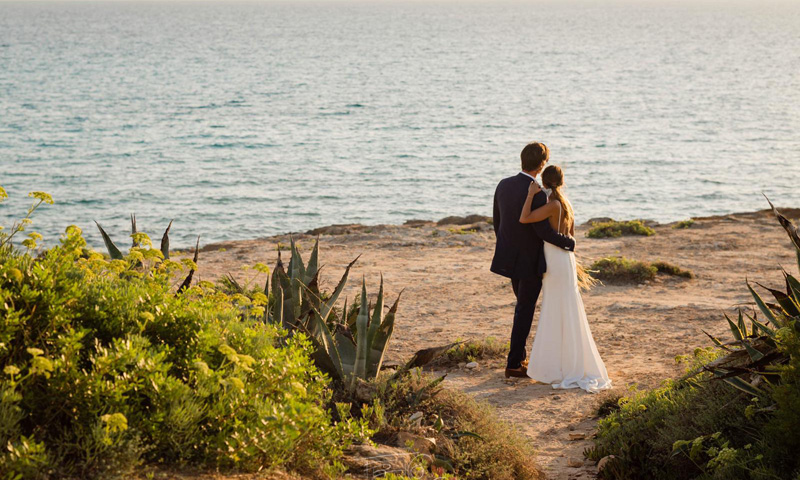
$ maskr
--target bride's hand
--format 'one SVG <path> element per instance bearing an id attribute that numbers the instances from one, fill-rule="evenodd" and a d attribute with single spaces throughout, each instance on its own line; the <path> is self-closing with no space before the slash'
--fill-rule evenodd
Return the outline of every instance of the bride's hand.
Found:
<path id="1" fill-rule="evenodd" d="M 529 196 L 533 196 L 539 192 L 542 191 L 537 182 L 533 181 L 532 181 L 529 186 L 528 193 Z"/>

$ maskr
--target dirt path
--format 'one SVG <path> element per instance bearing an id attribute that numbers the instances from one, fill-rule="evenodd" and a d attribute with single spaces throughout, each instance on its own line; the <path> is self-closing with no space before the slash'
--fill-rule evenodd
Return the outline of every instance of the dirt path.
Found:
<path id="1" fill-rule="evenodd" d="M 786 235 L 772 218 L 762 212 L 698 219 L 691 228 L 678 230 L 666 225 L 656 227 L 656 236 L 596 240 L 585 238 L 586 227 L 578 228 L 578 258 L 585 264 L 603 256 L 618 255 L 649 261 L 664 260 L 695 272 L 695 280 L 661 278 L 647 285 L 601 286 L 583 295 L 596 343 L 616 388 L 623 391 L 630 386 L 652 387 L 678 372 L 674 357 L 711 344 L 701 330 L 726 337 L 727 328 L 721 313 L 734 311 L 736 305 L 749 303 L 745 276 L 770 285 L 782 285 L 779 263 L 788 269 L 797 269 Z M 515 300 L 508 281 L 487 271 L 493 251 L 494 235 L 489 224 L 475 223 L 476 233 L 456 233 L 463 228 L 424 223 L 414 226 L 390 226 L 331 228 L 320 236 L 324 287 L 331 290 L 349 261 L 362 254 L 351 275 L 348 297 L 352 298 L 363 274 L 371 291 L 376 292 L 381 272 L 391 299 L 405 288 L 389 356 L 398 360 L 409 357 L 415 350 L 456 340 L 491 336 L 505 341 L 509 335 Z M 575 390 L 563 391 L 529 381 L 505 381 L 502 360 L 484 362 L 474 373 L 458 369 L 448 372 L 447 383 L 497 407 L 502 415 L 528 435 L 539 450 L 539 460 L 551 479 L 592 478 L 596 467 L 583 464 L 582 451 L 590 445 L 599 397 Z M 213 280 L 229 272 L 243 281 L 253 276 L 240 266 L 260 262 L 275 265 L 277 243 L 289 244 L 288 236 L 207 245 L 200 254 L 200 279 Z M 300 235 L 295 237 L 306 251 L 310 250 L 314 236 Z M 570 434 L 585 434 L 586 440 L 570 440 Z"/>

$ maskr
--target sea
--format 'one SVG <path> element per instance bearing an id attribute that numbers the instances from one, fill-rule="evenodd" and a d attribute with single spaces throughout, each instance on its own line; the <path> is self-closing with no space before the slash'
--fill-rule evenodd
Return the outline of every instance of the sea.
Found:
<path id="1" fill-rule="evenodd" d="M 541 141 L 551 148 L 551 163 L 562 166 L 578 223 L 596 217 L 653 219 L 662 222 L 767 208 L 764 193 L 779 206 L 800 207 L 800 2 L 756 1 L 375 1 L 280 2 L 0 2 L 0 184 L 11 197 L 0 205 L 0 224 L 7 227 L 26 214 L 30 191 L 48 191 L 56 201 L 37 210 L 32 227 L 54 245 L 67 225 L 80 225 L 91 245 L 103 245 L 93 221 L 99 222 L 120 244 L 127 244 L 130 214 L 136 214 L 139 228 L 157 239 L 171 219 L 174 247 L 238 239 L 248 239 L 342 223 L 382 224 L 469 214 L 490 215 L 496 182 L 519 171 L 519 154 L 526 142 Z"/>

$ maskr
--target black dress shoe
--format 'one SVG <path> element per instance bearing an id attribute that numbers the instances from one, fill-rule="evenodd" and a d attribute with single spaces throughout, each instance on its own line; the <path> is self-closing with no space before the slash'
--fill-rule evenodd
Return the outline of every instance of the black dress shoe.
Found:
<path id="1" fill-rule="evenodd" d="M 511 377 L 522 378 L 529 378 L 527 374 L 527 369 L 521 366 L 516 368 L 505 368 L 505 377 L 507 378 Z"/>

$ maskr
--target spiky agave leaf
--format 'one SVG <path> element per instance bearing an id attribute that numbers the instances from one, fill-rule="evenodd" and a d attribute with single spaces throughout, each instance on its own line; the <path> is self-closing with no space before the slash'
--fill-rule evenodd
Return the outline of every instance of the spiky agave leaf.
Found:
<path id="1" fill-rule="evenodd" d="M 735 339 L 741 341 L 746 334 L 741 331 L 737 323 L 734 323 L 725 313 L 725 317 L 729 324 L 732 333 Z"/>
<path id="2" fill-rule="evenodd" d="M 169 260 L 169 247 L 170 243 L 169 238 L 169 232 L 173 223 L 173 220 L 171 220 L 163 235 L 162 236 L 160 246 L 160 250 L 165 260 Z"/>
<path id="3" fill-rule="evenodd" d="M 736 377 L 724 378 L 723 380 L 738 389 L 753 396 L 757 397 L 763 395 L 764 393 L 763 391 L 755 387 L 740 377 Z"/>
<path id="4" fill-rule="evenodd" d="M 763 334 L 772 339 L 776 339 L 776 334 L 775 330 L 760 322 L 755 318 L 747 314 L 747 316 L 753 326 L 755 330 L 761 331 Z"/>
<path id="5" fill-rule="evenodd" d="M 318 259 L 319 253 L 319 238 L 317 237 L 313 248 L 311 254 L 305 273 L 303 281 L 306 285 L 310 285 L 313 279 L 318 278 L 319 268 L 319 263 Z"/>
<path id="6" fill-rule="evenodd" d="M 784 270 L 783 272 L 787 286 L 787 293 L 794 301 L 796 303 L 800 306 L 800 282 L 793 276 L 789 274 Z"/>
<path id="7" fill-rule="evenodd" d="M 367 296 L 365 279 L 362 279 L 361 304 L 356 323 L 357 327 L 356 336 L 356 355 L 353 376 L 353 382 L 351 386 L 355 385 L 355 378 L 365 378 L 366 374 L 366 365 L 368 354 L 368 340 L 367 342 L 369 327 L 369 308 Z"/>
<path id="8" fill-rule="evenodd" d="M 131 223 L 131 227 L 132 247 L 135 248 L 140 246 L 138 241 L 136 239 L 136 233 L 138 233 L 137 229 L 135 213 L 130 215 Z"/>
<path id="9" fill-rule="evenodd" d="M 378 330 L 380 328 L 383 314 L 384 302 L 384 286 L 382 274 L 381 276 L 379 291 L 373 311 L 367 332 L 367 336 L 366 338 L 368 349 L 368 357 L 369 357 L 369 350 L 371 350 L 373 341 Z M 369 358 L 367 359 L 367 366 L 369 363 Z"/>
<path id="10" fill-rule="evenodd" d="M 322 369 L 338 380 L 344 380 L 345 374 L 339 350 L 333 335 L 326 324 L 322 321 L 318 312 L 313 312 L 317 314 L 312 315 L 313 330 L 319 333 L 310 337 L 322 348 L 317 348 L 314 355 L 315 363 Z"/>
<path id="11" fill-rule="evenodd" d="M 770 292 L 777 301 L 784 314 L 788 316 L 793 317 L 800 315 L 800 305 L 797 304 L 792 297 L 783 292 L 765 286 L 757 282 L 755 283 L 757 285 Z"/>
<path id="12" fill-rule="evenodd" d="M 800 229 L 796 226 L 787 218 L 783 215 L 779 213 L 768 197 L 764 194 L 765 198 L 768 202 L 773 212 L 781 225 L 787 233 L 793 244 L 794 245 L 797 258 L 798 266 L 800 269 Z"/>
<path id="13" fill-rule="evenodd" d="M 117 246 L 114 243 L 109 236 L 96 220 L 95 222 L 100 232 L 108 252 L 111 259 L 118 260 L 124 259 L 124 256 Z"/>
<path id="14" fill-rule="evenodd" d="M 778 327 L 783 326 L 777 315 L 769 308 L 761 297 L 751 286 L 747 281 L 747 287 L 754 299 L 759 309 L 770 322 L 773 326 Z"/>
<path id="15" fill-rule="evenodd" d="M 380 310 L 376 304 L 376 307 L 368 334 L 369 350 L 369 357 L 367 363 L 367 375 L 370 379 L 376 377 L 381 368 L 382 363 L 393 331 L 398 303 L 402 292 L 399 295 L 387 314 L 381 319 L 383 307 L 383 282 L 381 282 L 381 289 L 379 295 Z"/>
<path id="16" fill-rule="evenodd" d="M 195 270 L 193 267 L 189 272 L 187 276 L 181 285 L 178 289 L 177 293 L 180 293 L 189 288 L 191 284 Z M 199 241 L 200 237 L 198 235 L 194 254 L 193 261 L 196 266 L 198 260 L 199 246 Z"/>
<path id="17" fill-rule="evenodd" d="M 360 255 L 349 263 L 339 282 L 327 301 L 322 305 L 322 309 L 320 312 L 324 318 L 326 318 L 335 304 L 345 287 L 348 280 L 349 273 L 352 267 L 360 257 Z M 343 313 L 344 318 L 347 314 L 346 308 Z M 346 320 L 344 323 L 348 323 Z"/>
<path id="18" fill-rule="evenodd" d="M 297 279 L 302 280 L 305 276 L 305 267 L 300 253 L 297 247 L 293 237 L 290 240 L 291 257 L 288 269 L 288 274 L 291 279 Z"/>
<path id="19" fill-rule="evenodd" d="M 708 336 L 712 341 L 714 344 L 723 349 L 730 352 L 730 348 L 726 345 L 724 344 L 718 339 L 704 330 L 701 331 Z"/>

